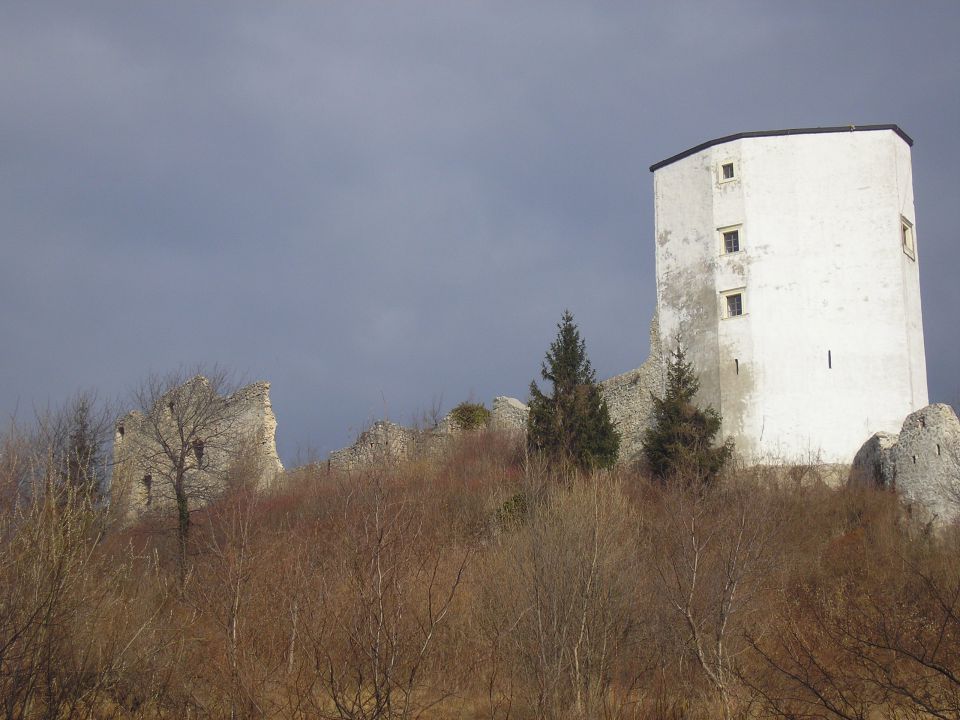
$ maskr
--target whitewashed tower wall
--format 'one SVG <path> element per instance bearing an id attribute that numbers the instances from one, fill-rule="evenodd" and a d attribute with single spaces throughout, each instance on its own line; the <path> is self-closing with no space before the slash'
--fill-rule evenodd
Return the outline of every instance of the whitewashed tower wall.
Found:
<path id="1" fill-rule="evenodd" d="M 654 165 L 658 314 L 665 351 L 679 332 L 701 379 L 700 400 L 718 408 L 724 417 L 722 433 L 734 441 L 745 460 L 850 462 L 865 438 L 877 431 L 898 431 L 905 415 L 927 405 L 927 392 L 909 136 L 894 125 L 741 134 L 709 143 Z M 727 253 L 723 232 L 736 229 L 738 250 Z M 742 315 L 736 313 L 735 294 L 741 294 Z"/>

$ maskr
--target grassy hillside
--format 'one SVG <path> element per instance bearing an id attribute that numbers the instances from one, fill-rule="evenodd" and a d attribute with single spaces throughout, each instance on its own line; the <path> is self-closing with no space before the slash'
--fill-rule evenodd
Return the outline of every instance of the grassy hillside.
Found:
<path id="1" fill-rule="evenodd" d="M 465 436 L 444 460 L 347 475 L 310 467 L 291 471 L 271 493 L 251 493 L 237 476 L 233 493 L 194 515 L 186 581 L 177 574 L 174 520 L 160 515 L 126 528 L 112 525 L 109 515 L 49 481 L 38 449 L 8 436 L 0 461 L 0 711 L 4 718 L 705 718 L 730 717 L 957 717 L 960 712 L 960 535 L 954 529 L 932 534 L 888 493 L 829 489 L 817 480 L 817 468 L 791 473 L 730 468 L 712 490 L 660 484 L 627 470 L 583 475 L 553 472 L 525 460 L 522 446 L 501 434 Z"/>

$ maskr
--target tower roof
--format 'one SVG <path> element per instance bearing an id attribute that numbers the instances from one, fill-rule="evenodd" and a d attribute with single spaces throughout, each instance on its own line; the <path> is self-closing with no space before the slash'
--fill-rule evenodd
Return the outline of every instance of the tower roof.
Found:
<path id="1" fill-rule="evenodd" d="M 913 139 L 908 135 L 896 124 L 876 124 L 871 125 L 805 128 L 742 132 L 710 140 L 688 149 L 650 166 L 649 171 L 653 172 L 672 163 L 714 146 L 732 141 L 749 138 L 795 135 L 890 130 L 894 132 L 906 142 L 909 146 L 913 147 Z"/>

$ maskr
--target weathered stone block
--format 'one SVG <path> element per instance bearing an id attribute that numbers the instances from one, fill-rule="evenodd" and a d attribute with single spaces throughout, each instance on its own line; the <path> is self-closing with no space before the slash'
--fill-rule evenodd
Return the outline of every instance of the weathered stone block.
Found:
<path id="1" fill-rule="evenodd" d="M 935 524 L 953 523 L 960 519 L 960 420 L 948 404 L 931 404 L 909 415 L 904 422 L 899 436 L 879 432 L 866 442 L 855 457 L 849 480 L 850 484 L 871 484 L 898 492 L 905 502 L 927 514 Z"/>
<path id="2" fill-rule="evenodd" d="M 385 420 L 379 420 L 361 433 L 354 445 L 329 453 L 329 464 L 332 469 L 350 470 L 387 464 L 409 459 L 418 443 L 419 431 Z"/>
<path id="3" fill-rule="evenodd" d="M 490 424 L 492 429 L 510 431 L 508 430 L 526 431 L 529 414 L 529 409 L 527 405 L 514 398 L 503 396 L 497 396 L 493 401 Z"/>
<path id="4" fill-rule="evenodd" d="M 610 416 L 621 436 L 621 442 L 618 463 L 631 464 L 639 461 L 642 456 L 642 440 L 644 432 L 655 422 L 652 395 L 662 398 L 664 391 L 664 364 L 657 317 L 653 318 L 650 328 L 650 352 L 645 362 L 638 368 L 601 382 L 600 386 L 609 409 Z"/>

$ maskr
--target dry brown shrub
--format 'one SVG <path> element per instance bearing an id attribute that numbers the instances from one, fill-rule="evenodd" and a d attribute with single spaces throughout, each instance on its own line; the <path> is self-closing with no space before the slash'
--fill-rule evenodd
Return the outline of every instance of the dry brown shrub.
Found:
<path id="1" fill-rule="evenodd" d="M 633 679 L 623 684 L 622 663 L 627 654 L 635 650 L 631 617 L 635 599 L 636 562 L 635 519 L 617 483 L 599 475 L 553 487 L 544 497 L 533 501 L 525 523 L 498 534 L 482 558 L 476 579 L 476 620 L 482 632 L 485 660 L 480 669 L 488 699 L 489 717 L 506 717 L 515 712 L 522 717 L 608 717 L 627 701 Z"/>
<path id="2" fill-rule="evenodd" d="M 153 663 L 166 641 L 156 633 L 165 598 L 163 583 L 150 592 L 145 589 L 154 582 L 149 570 L 130 558 L 118 562 L 102 550 L 103 518 L 100 512 L 75 494 L 74 486 L 54 483 L 56 468 L 43 446 L 7 442 L 5 460 L 5 471 L 15 467 L 19 473 L 14 479 L 7 475 L 0 484 L 15 485 L 15 501 L 0 513 L 0 710 L 5 718 L 57 717 L 61 718 L 118 717 L 163 691 L 161 678 L 140 685 L 137 698 L 131 698 L 132 680 Z"/>
<path id="3" fill-rule="evenodd" d="M 845 521 L 823 547 L 821 572 L 796 578 L 769 610 L 772 632 L 748 638 L 759 661 L 759 672 L 746 679 L 770 715 L 778 717 L 960 717 L 960 564 L 955 530 L 937 534 L 908 518 L 893 495 L 878 491 L 840 491 L 834 506 Z"/>
<path id="4" fill-rule="evenodd" d="M 174 523 L 159 514 L 121 531 L 90 507 L 45 494 L 43 453 L 13 433 L 5 436 L 0 463 L 0 717 L 277 718 L 473 718 L 958 717 L 960 713 L 960 538 L 955 528 L 935 533 L 906 514 L 893 493 L 832 488 L 817 480 L 818 469 L 731 468 L 716 487 L 664 486 L 629 470 L 581 476 L 529 462 L 509 435 L 477 433 L 461 436 L 444 456 L 360 473 L 337 473 L 315 465 L 290 472 L 273 487 L 253 492 L 239 463 L 227 494 L 193 514 L 186 577 L 181 587 Z"/>

